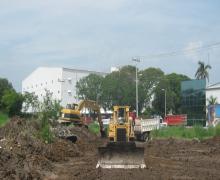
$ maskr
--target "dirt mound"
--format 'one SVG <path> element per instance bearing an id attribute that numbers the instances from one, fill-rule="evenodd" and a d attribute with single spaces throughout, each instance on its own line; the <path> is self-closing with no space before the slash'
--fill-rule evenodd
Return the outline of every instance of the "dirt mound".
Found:
<path id="1" fill-rule="evenodd" d="M 54 167 L 54 162 L 61 162 L 66 161 L 70 158 L 75 157 L 80 157 L 84 156 L 85 152 L 88 148 L 88 144 L 98 138 L 90 133 L 84 128 L 72 128 L 71 130 L 79 137 L 79 141 L 75 144 L 63 139 L 55 138 L 53 143 L 49 144 L 45 144 L 38 136 L 39 125 L 36 121 L 32 121 L 15 117 L 4 127 L 0 129 L 0 179 L 42 179 L 47 173 L 52 171 Z M 90 149 L 93 148 L 94 149 L 96 147 L 91 146 Z"/>

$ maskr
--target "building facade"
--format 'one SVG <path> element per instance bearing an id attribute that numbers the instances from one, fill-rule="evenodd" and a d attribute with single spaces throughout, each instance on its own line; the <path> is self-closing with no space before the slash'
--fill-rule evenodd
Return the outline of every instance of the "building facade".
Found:
<path id="1" fill-rule="evenodd" d="M 205 126 L 206 124 L 206 80 L 204 79 L 202 80 L 195 80 L 183 81 L 181 84 L 181 98 L 182 102 L 181 105 L 181 109 L 182 113 L 187 114 L 187 124 L 188 126 L 197 125 L 201 125 Z"/>
<path id="2" fill-rule="evenodd" d="M 208 98 L 209 100 L 211 96 L 215 98 L 217 98 L 217 103 L 220 103 L 220 82 L 215 84 L 207 86 L 206 91 L 206 96 L 207 100 L 206 103 L 207 107 L 209 105 L 208 102 Z"/>
<path id="3" fill-rule="evenodd" d="M 44 90 L 49 90 L 52 94 L 53 98 L 61 101 L 61 105 L 64 107 L 68 104 L 77 103 L 78 101 L 76 90 L 76 83 L 82 78 L 89 75 L 90 74 L 95 74 L 103 76 L 105 76 L 107 73 L 83 70 L 65 68 L 43 67 L 39 67 L 26 78 L 22 81 L 22 91 L 23 95 L 26 92 L 33 93 L 38 96 L 39 101 L 42 101 L 44 96 L 45 96 L 46 91 Z"/>

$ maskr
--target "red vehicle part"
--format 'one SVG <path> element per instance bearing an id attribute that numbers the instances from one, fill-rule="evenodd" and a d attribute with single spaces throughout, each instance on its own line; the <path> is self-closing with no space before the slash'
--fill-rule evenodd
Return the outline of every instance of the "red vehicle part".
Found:
<path id="1" fill-rule="evenodd" d="M 129 112 L 129 117 L 131 117 L 133 121 L 136 119 L 136 112 Z"/>
<path id="2" fill-rule="evenodd" d="M 168 126 L 175 126 L 182 125 L 186 125 L 187 121 L 187 115 L 185 114 L 181 114 L 183 115 L 168 115 L 165 117 L 165 121 L 163 122 L 166 122 Z"/>

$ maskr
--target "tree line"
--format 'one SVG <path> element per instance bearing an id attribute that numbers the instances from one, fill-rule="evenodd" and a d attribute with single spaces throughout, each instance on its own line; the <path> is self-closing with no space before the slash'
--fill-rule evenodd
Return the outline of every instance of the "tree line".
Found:
<path id="1" fill-rule="evenodd" d="M 106 109 L 111 109 L 113 105 L 130 105 L 132 110 L 136 110 L 136 67 L 128 65 L 121 68 L 117 71 L 113 72 L 109 74 L 104 77 L 95 74 L 91 74 L 79 80 L 76 85 L 77 90 L 77 94 L 80 99 L 89 99 L 97 101 L 100 105 Z M 167 111 L 171 109 L 173 113 L 180 113 L 181 98 L 181 81 L 187 80 L 191 79 L 185 75 L 173 73 L 166 75 L 161 69 L 153 67 L 138 71 L 138 88 L 139 100 L 138 104 L 139 106 L 139 110 L 147 115 L 154 114 L 158 114 L 163 115 L 165 106 L 165 95 L 164 91 L 166 91 Z"/>
<path id="2" fill-rule="evenodd" d="M 77 82 L 76 87 L 77 91 L 77 95 L 79 99 L 89 99 L 97 101 L 100 105 L 106 109 L 111 109 L 113 105 L 130 105 L 132 110 L 135 110 L 136 102 L 136 67 L 128 65 L 128 66 L 121 67 L 118 71 L 113 72 L 109 74 L 104 77 L 96 74 L 91 74 L 83 78 Z M 177 114 L 181 113 L 181 82 L 186 80 L 190 80 L 190 78 L 183 74 L 172 73 L 170 74 L 166 74 L 160 69 L 151 67 L 146 69 L 138 71 L 138 90 L 139 98 L 138 105 L 141 112 L 147 115 L 157 114 L 164 115 L 165 113 L 165 92 L 166 94 L 166 112 L 172 111 L 170 112 Z M 206 65 L 204 62 L 198 61 L 198 69 L 196 70 L 195 77 L 197 79 L 205 79 L 209 80 L 209 75 L 208 70 L 211 69 L 211 65 Z"/>

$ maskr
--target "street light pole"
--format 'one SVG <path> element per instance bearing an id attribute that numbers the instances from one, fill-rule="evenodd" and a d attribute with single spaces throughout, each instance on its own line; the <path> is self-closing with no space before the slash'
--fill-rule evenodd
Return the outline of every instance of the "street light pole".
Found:
<path id="1" fill-rule="evenodd" d="M 141 60 L 137 58 L 133 58 L 132 61 L 136 62 L 136 115 L 138 118 L 138 110 L 139 112 L 138 107 L 138 74 L 137 63 L 141 62 L 139 61 Z"/>
<path id="2" fill-rule="evenodd" d="M 162 89 L 163 92 L 164 90 L 165 96 L 165 106 L 164 104 L 165 108 L 165 118 L 166 116 L 166 89 Z"/>

